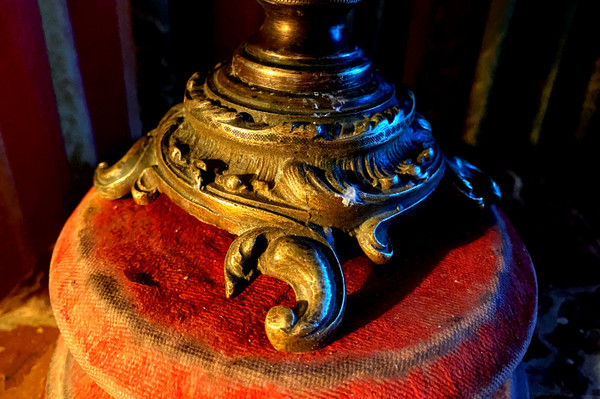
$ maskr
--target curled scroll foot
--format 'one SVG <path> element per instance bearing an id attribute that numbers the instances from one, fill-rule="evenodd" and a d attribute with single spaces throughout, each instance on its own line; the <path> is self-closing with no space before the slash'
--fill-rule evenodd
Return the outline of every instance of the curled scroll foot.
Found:
<path id="1" fill-rule="evenodd" d="M 499 186 L 487 175 L 471 163 L 455 156 L 454 158 L 446 158 L 450 177 L 454 185 L 462 195 L 476 202 L 481 207 L 498 202 L 501 198 L 501 194 Z"/>
<path id="2" fill-rule="evenodd" d="M 137 203 L 145 205 L 153 201 L 159 193 L 151 177 L 151 168 L 154 164 L 153 160 L 152 143 L 153 137 L 149 136 L 145 136 L 138 140 L 125 156 L 112 166 L 109 166 L 106 162 L 102 162 L 95 171 L 94 180 L 94 186 L 101 197 L 109 199 L 117 199 L 123 197 L 131 192 Z"/>
<path id="3" fill-rule="evenodd" d="M 296 294 L 297 304 L 293 309 L 285 306 L 275 306 L 269 310 L 265 323 L 266 334 L 275 349 L 287 352 L 307 352 L 323 347 L 330 341 L 340 325 L 345 309 L 346 298 L 344 277 L 338 260 L 333 251 L 326 243 L 302 236 L 291 235 L 279 229 L 258 229 L 246 233 L 237 238 L 229 249 L 225 264 L 226 293 L 230 297 L 236 295 L 247 286 L 261 273 L 283 280 L 291 286 Z"/>
<path id="4" fill-rule="evenodd" d="M 365 254 L 372 261 L 377 264 L 383 264 L 389 261 L 393 255 L 393 248 L 388 235 L 388 229 L 392 219 L 397 216 L 397 212 L 390 212 L 368 220 L 359 226 L 354 233 L 358 243 Z"/>

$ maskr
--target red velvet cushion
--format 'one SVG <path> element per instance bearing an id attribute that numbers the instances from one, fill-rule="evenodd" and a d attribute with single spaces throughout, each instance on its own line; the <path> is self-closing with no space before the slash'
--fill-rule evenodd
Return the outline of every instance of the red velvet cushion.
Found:
<path id="1" fill-rule="evenodd" d="M 336 340 L 323 350 L 307 354 L 288 354 L 274 351 L 265 337 L 263 322 L 269 308 L 281 303 L 294 304 L 293 290 L 280 281 L 261 275 L 241 296 L 228 301 L 224 295 L 223 260 L 233 235 L 195 220 L 163 196 L 147 207 L 138 206 L 130 199 L 111 201 L 100 199 L 92 190 L 69 219 L 55 248 L 50 277 L 51 298 L 58 325 L 71 354 L 95 382 L 114 397 L 190 398 L 207 397 L 287 397 L 291 394 L 310 397 L 457 397 L 490 396 L 509 378 L 524 353 L 534 324 L 536 297 L 535 279 L 528 255 L 506 219 L 494 208 L 489 214 L 465 213 L 465 209 L 433 205 L 427 221 L 417 214 L 400 224 L 394 234 L 396 255 L 388 266 L 376 266 L 346 243 L 340 246 L 349 295 L 345 319 Z"/>

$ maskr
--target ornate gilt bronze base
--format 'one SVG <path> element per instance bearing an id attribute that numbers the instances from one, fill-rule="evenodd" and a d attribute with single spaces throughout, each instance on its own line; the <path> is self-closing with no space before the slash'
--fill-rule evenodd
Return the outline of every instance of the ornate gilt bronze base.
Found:
<path id="1" fill-rule="evenodd" d="M 361 50 L 347 42 L 344 27 L 345 15 L 358 0 L 259 0 L 267 15 L 260 31 L 241 46 L 229 63 L 219 65 L 204 79 L 195 74 L 188 82 L 183 103 L 169 111 L 157 128 L 141 139 L 116 165 L 99 164 L 94 183 L 101 196 L 115 200 L 131 192 L 137 204 L 149 204 L 161 192 L 196 218 L 238 235 L 228 252 L 225 263 L 226 296 L 236 296 L 261 273 L 281 279 L 294 289 L 298 305 L 293 309 L 281 305 L 270 309 L 265 323 L 267 336 L 276 349 L 293 352 L 310 351 L 326 345 L 342 321 L 346 302 L 345 283 L 332 236 L 337 230 L 353 236 L 366 255 L 376 263 L 386 263 L 393 253 L 386 231 L 394 220 L 432 195 L 448 166 L 463 192 L 481 202 L 483 198 L 472 189 L 476 169 L 458 160 L 446 161 L 436 145 L 428 122 L 416 112 L 412 92 L 398 91 L 376 74 Z M 486 180 L 483 192 L 497 193 L 494 184 Z"/>

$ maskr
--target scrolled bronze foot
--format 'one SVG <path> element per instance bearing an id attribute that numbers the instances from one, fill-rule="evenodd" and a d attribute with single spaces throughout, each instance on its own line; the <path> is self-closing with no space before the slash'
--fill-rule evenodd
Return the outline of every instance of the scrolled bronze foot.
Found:
<path id="1" fill-rule="evenodd" d="M 179 125 L 183 114 L 183 106 L 179 104 L 171 108 L 163 118 L 157 128 L 138 140 L 124 156 L 113 165 L 103 162 L 98 165 L 94 175 L 94 186 L 101 197 L 112 200 L 121 198 L 131 193 L 135 201 L 141 205 L 146 205 L 153 201 L 159 195 L 159 184 L 155 169 L 158 163 L 156 158 L 161 155 L 157 147 L 157 136 L 162 137 L 163 134 Z"/>
<path id="2" fill-rule="evenodd" d="M 497 183 L 481 170 L 469 162 L 461 158 L 455 157 L 446 159 L 449 171 L 448 175 L 454 185 L 463 196 L 475 202 L 481 207 L 498 202 L 501 198 L 501 192 Z"/>
<path id="3" fill-rule="evenodd" d="M 295 292 L 297 304 L 293 309 L 285 306 L 276 306 L 270 309 L 266 317 L 265 326 L 266 333 L 271 343 L 276 349 L 288 352 L 307 352 L 323 347 L 329 342 L 339 327 L 345 310 L 346 296 L 344 277 L 337 257 L 327 242 L 296 235 L 274 228 L 252 230 L 242 235 L 233 242 L 228 252 L 225 263 L 226 296 L 231 297 L 237 295 L 245 288 L 260 274 L 268 275 L 286 282 Z M 298 231 L 304 230 L 300 225 Z"/>
<path id="4" fill-rule="evenodd" d="M 141 176 L 143 171 L 152 163 L 148 161 L 152 156 L 151 144 L 153 140 L 152 137 L 145 136 L 138 140 L 122 159 L 110 167 L 106 162 L 102 162 L 96 169 L 94 177 L 94 184 L 96 189 L 103 198 L 112 199 L 117 199 L 129 194 L 133 187 Z"/>

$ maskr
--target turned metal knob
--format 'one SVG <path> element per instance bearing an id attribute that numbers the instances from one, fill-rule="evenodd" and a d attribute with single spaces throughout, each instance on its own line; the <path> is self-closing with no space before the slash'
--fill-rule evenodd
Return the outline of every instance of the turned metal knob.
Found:
<path id="1" fill-rule="evenodd" d="M 317 4 L 288 5 L 277 2 L 261 1 L 267 17 L 258 33 L 248 39 L 235 54 L 232 62 L 233 74 L 248 84 L 261 86 L 269 89 L 297 93 L 307 93 L 345 90 L 365 85 L 372 77 L 371 63 L 356 46 L 350 43 L 346 34 L 345 17 L 352 6 L 346 5 L 317 3 Z"/>
<path id="2" fill-rule="evenodd" d="M 284 57 L 330 57 L 338 53 L 348 51 L 349 46 L 345 30 L 345 19 L 347 14 L 358 1 L 347 3 L 327 1 L 303 1 L 291 2 L 267 0 L 258 0 L 266 14 L 265 21 L 257 34 L 252 37 L 253 44 L 269 47 Z"/>
<path id="3" fill-rule="evenodd" d="M 349 40 L 346 30 L 346 18 L 348 13 L 360 0 L 337 1 L 311 0 L 257 0 L 265 10 L 266 18 L 259 31 L 239 47 L 230 62 L 212 72 L 208 80 L 209 96 L 224 103 L 247 108 L 247 112 L 258 111 L 289 115 L 304 115 L 306 120 L 313 118 L 335 117 L 341 113 L 356 113 L 379 107 L 390 107 L 394 88 L 374 73 L 371 60 L 366 57 L 361 49 Z"/>

